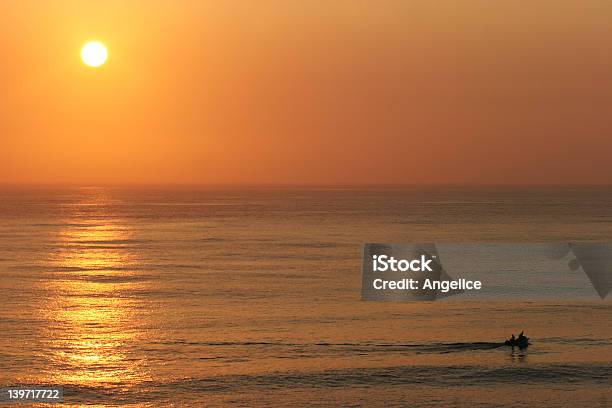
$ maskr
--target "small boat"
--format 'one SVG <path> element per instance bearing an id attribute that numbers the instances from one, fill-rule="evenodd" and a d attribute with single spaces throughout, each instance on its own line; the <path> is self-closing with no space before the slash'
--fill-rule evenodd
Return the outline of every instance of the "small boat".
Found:
<path id="1" fill-rule="evenodd" d="M 518 338 L 516 339 L 509 339 L 505 341 L 505 345 L 507 346 L 523 348 L 527 348 L 529 345 L 529 338 L 525 337 L 524 337 L 519 340 Z"/>

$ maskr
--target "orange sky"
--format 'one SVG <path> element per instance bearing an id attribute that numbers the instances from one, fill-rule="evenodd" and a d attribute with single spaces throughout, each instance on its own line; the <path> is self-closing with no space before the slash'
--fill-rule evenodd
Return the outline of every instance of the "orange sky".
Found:
<path id="1" fill-rule="evenodd" d="M 612 183 L 612 2 L 605 0 L 545 1 L 431 0 L 125 1 L 49 1 L 3 0 L 0 4 L 0 182 L 121 183 L 514 183 Z M 109 61 L 100 69 L 87 68 L 79 59 L 80 47 L 89 39 L 102 40 L 109 48 Z"/>

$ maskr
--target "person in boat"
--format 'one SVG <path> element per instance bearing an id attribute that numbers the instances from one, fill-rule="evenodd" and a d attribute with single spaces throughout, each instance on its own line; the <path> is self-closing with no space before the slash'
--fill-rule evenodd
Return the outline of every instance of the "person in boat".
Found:
<path id="1" fill-rule="evenodd" d="M 528 339 L 524 334 L 523 330 L 519 335 L 518 338 L 514 336 L 514 334 L 511 335 L 510 339 L 506 340 L 505 343 L 506 345 L 513 346 L 526 347 Z"/>

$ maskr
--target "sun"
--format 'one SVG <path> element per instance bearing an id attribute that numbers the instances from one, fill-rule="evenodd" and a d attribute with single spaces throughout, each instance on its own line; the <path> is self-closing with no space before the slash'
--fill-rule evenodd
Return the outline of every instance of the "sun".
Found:
<path id="1" fill-rule="evenodd" d="M 88 66 L 93 67 L 98 67 L 102 65 L 106 62 L 108 55 L 107 49 L 105 45 L 98 41 L 89 41 L 82 47 L 81 52 L 81 58 L 84 63 Z"/>

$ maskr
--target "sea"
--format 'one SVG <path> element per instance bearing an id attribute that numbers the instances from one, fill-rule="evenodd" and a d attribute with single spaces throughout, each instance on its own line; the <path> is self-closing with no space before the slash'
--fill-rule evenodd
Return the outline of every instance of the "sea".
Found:
<path id="1" fill-rule="evenodd" d="M 497 299 L 444 299 L 433 302 L 382 302 L 361 300 L 361 268 L 364 243 L 401 243 L 608 242 L 612 241 L 612 187 L 525 187 L 407 186 L 403 187 L 177 186 L 1 186 L 0 191 L 0 387 L 62 386 L 65 406 L 110 407 L 303 406 L 612 407 L 612 305 L 609 298 L 560 296 L 531 300 L 508 297 Z M 522 350 L 503 346 L 504 338 L 524 330 L 533 344 Z"/>

